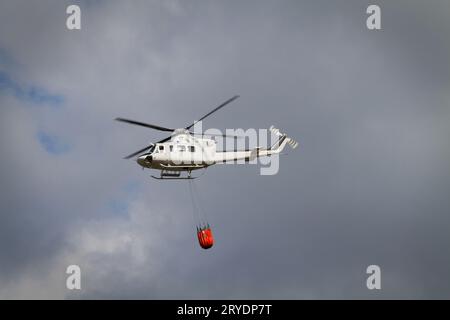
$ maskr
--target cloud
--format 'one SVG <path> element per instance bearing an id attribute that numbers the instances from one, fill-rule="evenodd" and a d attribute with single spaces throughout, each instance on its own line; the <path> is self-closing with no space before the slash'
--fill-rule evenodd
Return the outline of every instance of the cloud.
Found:
<path id="1" fill-rule="evenodd" d="M 45 150 L 49 153 L 54 155 L 58 155 L 63 154 L 68 152 L 70 148 L 68 144 L 64 142 L 59 138 L 58 137 L 41 131 L 42 132 L 38 132 L 37 137 L 40 143 Z"/>
<path id="2" fill-rule="evenodd" d="M 0 66 L 3 67 L 14 65 L 15 65 L 15 62 L 7 52 L 1 48 L 0 49 Z"/>
<path id="3" fill-rule="evenodd" d="M 6 93 L 14 95 L 17 99 L 37 105 L 43 105 L 60 106 L 64 101 L 63 96 L 59 95 L 51 94 L 44 89 L 40 87 L 32 85 L 33 86 L 27 86 L 23 85 L 12 79 L 10 75 L 5 72 L 0 71 L 0 92 Z"/>

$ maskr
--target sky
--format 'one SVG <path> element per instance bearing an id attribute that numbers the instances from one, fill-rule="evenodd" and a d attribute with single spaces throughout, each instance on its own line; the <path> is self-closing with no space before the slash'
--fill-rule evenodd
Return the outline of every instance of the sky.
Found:
<path id="1" fill-rule="evenodd" d="M 0 284 L 0 299 L 351 299 L 450 299 L 450 165 L 450 91 L 450 41 L 450 2 L 443 1 L 271 1 L 175 1 L 46 1 L 5 0 L 0 3 Z M 272 124 L 299 142 L 299 148 L 281 156 L 279 174 L 262 176 L 257 165 L 224 165 L 209 168 L 195 183 L 215 237 L 215 247 L 203 251 L 198 244 L 187 182 L 155 181 L 133 161 L 122 157 L 166 136 L 162 133 L 115 122 L 117 116 L 172 127 L 184 127 L 237 93 L 241 97 L 203 122 L 203 128 L 268 128 Z M 81 30 L 66 29 L 66 8 L 73 3 L 81 7 Z M 66 267 L 75 264 L 81 266 L 81 290 L 66 289 Z M 366 29 L 366 10 L 370 3 L 381 7 L 381 30 Z M 381 270 L 381 290 L 366 289 L 366 267 L 377 264 Z"/>

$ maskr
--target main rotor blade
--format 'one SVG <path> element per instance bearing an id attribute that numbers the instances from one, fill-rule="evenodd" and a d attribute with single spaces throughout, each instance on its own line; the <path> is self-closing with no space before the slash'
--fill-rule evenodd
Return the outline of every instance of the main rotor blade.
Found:
<path id="1" fill-rule="evenodd" d="M 235 96 L 226 101 L 208 113 L 201 118 L 190 125 L 186 127 L 186 129 L 190 129 L 191 127 L 195 125 L 195 123 L 201 121 L 213 113 L 217 111 L 226 105 L 230 103 L 236 99 L 239 98 L 239 95 L 235 95 Z"/>
<path id="2" fill-rule="evenodd" d="M 129 155 L 123 158 L 125 159 L 129 159 L 149 149 L 153 146 L 155 145 L 153 144 L 149 144 L 151 145 L 147 146 L 144 148 Z"/>
<path id="3" fill-rule="evenodd" d="M 173 129 L 150 124 L 132 120 L 121 118 L 117 118 L 114 120 L 131 124 L 145 127 L 155 129 L 155 130 L 171 132 L 175 130 Z"/>
<path id="4" fill-rule="evenodd" d="M 162 143 L 170 140 L 172 136 L 170 136 L 168 137 L 163 139 L 155 143 L 153 143 L 140 150 L 133 153 L 125 157 L 124 159 L 129 159 L 153 147 L 154 148 L 157 143 Z"/>
<path id="5" fill-rule="evenodd" d="M 234 138 L 241 139 L 245 137 L 233 135 L 219 134 L 212 134 L 200 133 L 190 132 L 190 134 L 195 135 L 206 136 L 219 137 L 230 138 Z"/>
<path id="6" fill-rule="evenodd" d="M 173 136 L 169 136 L 169 137 L 163 139 L 155 143 L 163 143 L 170 140 L 172 137 Z"/>

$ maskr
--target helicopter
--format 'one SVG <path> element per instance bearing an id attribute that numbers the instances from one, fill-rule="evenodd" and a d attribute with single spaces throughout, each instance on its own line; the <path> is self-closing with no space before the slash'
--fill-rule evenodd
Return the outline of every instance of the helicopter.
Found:
<path id="1" fill-rule="evenodd" d="M 155 169 L 160 171 L 160 177 L 152 175 L 152 178 L 164 180 L 171 179 L 196 179 L 192 175 L 192 171 L 200 169 L 205 169 L 213 165 L 234 161 L 243 160 L 246 162 L 252 161 L 259 157 L 269 156 L 281 153 L 288 143 L 294 150 L 298 145 L 298 143 L 272 126 L 268 129 L 278 138 L 276 142 L 268 148 L 258 147 L 251 149 L 232 151 L 217 151 L 215 139 L 205 138 L 204 134 L 200 132 L 201 138 L 194 137 L 200 134 L 192 131 L 191 128 L 197 123 L 201 121 L 238 98 L 239 96 L 235 95 L 196 121 L 184 128 L 173 129 L 133 120 L 122 118 L 117 118 L 114 120 L 126 123 L 165 132 L 172 132 L 170 136 L 149 145 L 125 157 L 124 159 L 129 159 L 137 156 L 136 162 L 143 168 Z M 205 134 L 208 136 L 220 136 L 226 138 L 232 137 L 237 138 L 238 136 Z M 186 173 L 185 177 L 181 173 Z"/>

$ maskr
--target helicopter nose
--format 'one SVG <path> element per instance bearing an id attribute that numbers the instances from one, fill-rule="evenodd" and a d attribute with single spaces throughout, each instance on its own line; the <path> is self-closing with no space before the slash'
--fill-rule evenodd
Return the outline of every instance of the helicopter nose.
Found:
<path id="1" fill-rule="evenodd" d="M 138 157 L 137 161 L 141 166 L 145 166 L 152 162 L 152 156 L 150 155 L 145 155 Z"/>

